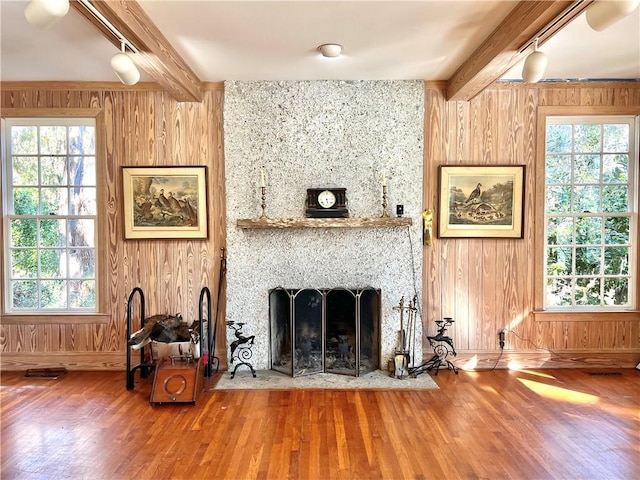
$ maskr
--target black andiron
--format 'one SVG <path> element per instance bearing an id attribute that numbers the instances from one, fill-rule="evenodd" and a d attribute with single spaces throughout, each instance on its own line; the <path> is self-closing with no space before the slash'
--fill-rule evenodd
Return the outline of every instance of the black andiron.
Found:
<path id="1" fill-rule="evenodd" d="M 252 348 L 254 344 L 255 335 L 247 336 L 243 334 L 242 329 L 245 324 L 244 322 L 227 321 L 225 324 L 234 330 L 234 334 L 236 338 L 231 344 L 230 349 L 230 363 L 232 366 L 235 362 L 235 367 L 230 377 L 233 379 L 238 368 L 243 365 L 249 367 L 254 378 L 256 377 L 256 372 L 251 363 L 247 363 L 253 356 Z"/>
<path id="2" fill-rule="evenodd" d="M 457 367 L 450 361 L 446 358 L 450 355 L 457 356 L 454 346 L 453 339 L 449 336 L 445 335 L 448 326 L 452 325 L 454 321 L 451 317 L 444 317 L 444 319 L 435 321 L 438 327 L 437 334 L 433 336 L 426 336 L 435 354 L 426 362 L 419 366 L 409 369 L 409 374 L 415 376 L 429 370 L 435 369 L 436 376 L 440 367 L 445 366 L 457 375 L 458 371 Z"/>

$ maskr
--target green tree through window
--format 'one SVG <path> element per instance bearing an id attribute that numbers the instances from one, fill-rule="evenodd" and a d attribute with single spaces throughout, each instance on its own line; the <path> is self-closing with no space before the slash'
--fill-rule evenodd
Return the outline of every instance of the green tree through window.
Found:
<path id="1" fill-rule="evenodd" d="M 3 178 L 6 210 L 4 231 L 9 233 L 9 241 L 4 243 L 7 260 L 5 302 L 7 311 L 16 313 L 65 311 L 69 312 L 96 311 L 96 228 L 97 218 L 95 124 L 94 119 L 8 119 L 5 123 L 6 153 L 4 157 L 6 174 Z"/>
<path id="2" fill-rule="evenodd" d="M 635 117 L 547 117 L 545 163 L 545 233 L 544 300 L 545 308 L 566 309 L 604 307 L 633 307 L 636 280 L 634 276 L 637 249 L 633 234 L 637 220 L 637 203 L 638 186 L 636 182 L 637 154 L 635 150 L 636 122 Z"/>

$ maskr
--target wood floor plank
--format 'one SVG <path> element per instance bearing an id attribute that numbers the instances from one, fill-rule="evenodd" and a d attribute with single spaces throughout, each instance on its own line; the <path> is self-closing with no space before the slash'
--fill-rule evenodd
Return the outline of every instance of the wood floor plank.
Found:
<path id="1" fill-rule="evenodd" d="M 195 405 L 177 404 L 149 405 L 152 379 L 137 379 L 134 391 L 125 391 L 122 372 L 70 372 L 56 380 L 25 378 L 22 372 L 5 372 L 0 379 L 1 432 L 0 477 L 6 479 L 82 478 L 87 479 L 405 479 L 547 479 L 566 478 L 626 480 L 640 478 L 640 372 L 633 370 L 596 370 L 564 369 L 560 370 L 461 372 L 458 376 L 444 370 L 435 378 L 441 389 L 424 391 L 310 390 L 273 391 L 243 390 L 216 391 L 207 388 Z"/>

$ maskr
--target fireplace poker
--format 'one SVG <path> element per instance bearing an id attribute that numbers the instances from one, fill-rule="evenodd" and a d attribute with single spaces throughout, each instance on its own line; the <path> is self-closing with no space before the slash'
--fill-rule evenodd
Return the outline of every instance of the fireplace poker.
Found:
<path id="1" fill-rule="evenodd" d="M 401 339 L 402 345 L 401 343 L 402 350 L 401 348 L 402 353 L 405 353 L 405 340 L 404 321 L 403 317 L 404 311 L 404 296 L 402 296 L 399 304 L 400 318 L 400 329 Z"/>
<path id="2" fill-rule="evenodd" d="M 412 353 L 411 358 L 414 365 L 415 365 L 415 347 L 416 339 L 415 341 L 416 333 L 416 329 L 417 299 L 417 295 L 414 295 L 413 302 L 410 302 L 410 313 L 412 316 L 412 329 L 410 333 L 412 337 Z"/>
<path id="3" fill-rule="evenodd" d="M 411 333 L 413 326 L 413 321 L 411 309 L 411 302 L 409 302 L 407 309 L 408 314 L 407 327 L 407 337 L 408 339 L 405 348 L 405 352 L 408 354 L 411 348 Z M 409 360 L 411 360 L 411 357 L 409 357 Z"/>
<path id="4" fill-rule="evenodd" d="M 417 295 L 414 295 L 414 323 L 412 335 L 413 337 L 413 345 L 412 349 L 413 351 L 412 356 L 415 366 L 415 353 L 416 337 L 416 333 L 417 325 L 416 327 L 417 317 Z"/>

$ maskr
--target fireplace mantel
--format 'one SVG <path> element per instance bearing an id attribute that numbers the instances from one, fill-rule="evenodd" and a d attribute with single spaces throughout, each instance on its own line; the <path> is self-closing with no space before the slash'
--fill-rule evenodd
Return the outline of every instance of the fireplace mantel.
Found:
<path id="1" fill-rule="evenodd" d="M 297 228 L 375 228 L 394 227 L 411 226 L 413 223 L 411 217 L 380 217 L 376 218 L 296 218 L 274 219 L 269 218 L 247 219 L 237 219 L 237 227 L 244 229 L 274 229 Z"/>

